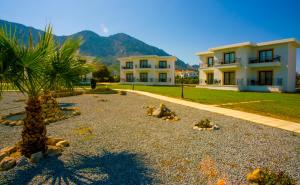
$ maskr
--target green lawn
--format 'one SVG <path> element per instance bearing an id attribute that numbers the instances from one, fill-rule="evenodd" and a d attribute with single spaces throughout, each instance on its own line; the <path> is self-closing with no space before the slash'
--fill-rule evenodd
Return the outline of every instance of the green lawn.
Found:
<path id="1" fill-rule="evenodd" d="M 233 109 L 260 114 L 282 119 L 298 122 L 300 123 L 300 94 L 274 93 L 247 92 L 226 91 L 218 90 L 203 89 L 191 87 L 184 87 L 184 96 L 186 100 L 188 100 L 205 104 L 210 104 Z M 181 87 L 167 86 L 147 86 L 135 85 L 135 90 L 145 91 L 172 97 L 180 98 L 181 92 Z M 126 89 L 131 89 L 133 86 L 129 85 L 109 84 L 111 85 L 106 85 L 111 88 Z M 261 102 L 242 103 L 238 102 L 247 102 L 249 101 L 259 101 Z M 221 105 L 228 103 L 236 103 L 238 104 L 226 105 Z"/>

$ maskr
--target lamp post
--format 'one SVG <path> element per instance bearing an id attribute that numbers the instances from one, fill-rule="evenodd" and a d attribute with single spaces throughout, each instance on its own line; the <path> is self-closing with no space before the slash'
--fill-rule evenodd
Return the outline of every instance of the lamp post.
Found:
<path id="1" fill-rule="evenodd" d="M 183 82 L 184 74 L 182 72 L 181 77 L 181 98 L 183 99 L 184 98 L 183 89 Z"/>
<path id="2" fill-rule="evenodd" d="M 134 80 L 135 82 L 134 78 L 135 79 L 133 76 L 132 83 L 132 90 L 134 90 Z"/>

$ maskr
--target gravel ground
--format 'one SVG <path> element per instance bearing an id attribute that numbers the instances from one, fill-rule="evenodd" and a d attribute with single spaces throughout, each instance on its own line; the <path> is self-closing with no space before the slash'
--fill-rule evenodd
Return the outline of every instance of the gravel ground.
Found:
<path id="1" fill-rule="evenodd" d="M 215 182 L 218 178 L 223 178 L 233 185 L 246 184 L 245 177 L 250 170 L 259 167 L 268 167 L 273 169 L 285 171 L 300 183 L 300 136 L 287 131 L 256 124 L 250 122 L 195 109 L 139 95 L 129 93 L 127 96 L 115 95 L 83 95 L 59 99 L 60 102 L 77 103 L 81 110 L 82 115 L 51 124 L 47 127 L 49 135 L 65 137 L 72 145 L 65 150 L 63 155 L 57 158 L 50 158 L 36 165 L 28 165 L 24 167 L 18 167 L 6 172 L 0 172 L 0 184 L 115 184 L 207 184 Z M 166 104 L 170 109 L 175 111 L 182 120 L 175 122 L 169 122 L 156 118 L 146 116 L 143 106 L 152 105 L 158 106 L 161 102 Z M 0 148 L 13 144 L 20 139 L 21 127 L 12 127 L 0 125 Z M 219 125 L 221 129 L 217 131 L 198 131 L 192 129 L 193 122 L 205 118 L 209 118 Z M 8 111 L 4 110 L 18 105 L 22 107 L 23 102 L 10 102 L 23 96 L 16 93 L 5 94 L 0 103 L 0 115 Z M 209 178 L 199 166 L 204 160 L 211 170 L 215 167 L 215 172 Z M 108 102 L 100 101 L 107 98 Z M 14 108 L 8 110 L 18 111 Z"/>

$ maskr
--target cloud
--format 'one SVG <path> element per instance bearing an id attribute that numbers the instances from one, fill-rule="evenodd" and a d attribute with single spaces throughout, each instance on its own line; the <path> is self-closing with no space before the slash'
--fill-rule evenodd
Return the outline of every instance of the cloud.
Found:
<path id="1" fill-rule="evenodd" d="M 100 30 L 101 34 L 108 34 L 109 30 L 108 27 L 103 24 L 100 25 Z"/>

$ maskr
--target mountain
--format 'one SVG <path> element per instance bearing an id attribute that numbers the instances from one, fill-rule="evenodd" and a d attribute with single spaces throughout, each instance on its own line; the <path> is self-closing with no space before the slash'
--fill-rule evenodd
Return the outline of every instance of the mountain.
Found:
<path id="1" fill-rule="evenodd" d="M 119 64 L 117 60 L 118 57 L 121 57 L 133 55 L 149 55 L 168 56 L 170 55 L 163 50 L 158 48 L 147 44 L 135 38 L 124 33 L 120 33 L 105 37 L 99 35 L 94 32 L 87 30 L 86 30 L 67 36 L 60 36 L 54 35 L 55 40 L 61 43 L 65 40 L 70 37 L 76 38 L 81 36 L 83 39 L 83 43 L 80 48 L 80 54 L 96 57 L 100 59 L 103 64 L 107 65 L 110 69 L 119 71 Z M 29 39 L 29 33 L 31 32 L 33 37 L 33 41 L 37 42 L 40 34 L 43 34 L 43 31 L 30 27 L 21 24 L 0 20 L 0 26 L 3 26 L 15 32 L 16 36 L 21 43 L 28 43 Z M 184 63 L 182 60 L 178 59 L 176 62 L 176 69 L 188 69 L 188 64 Z"/>

